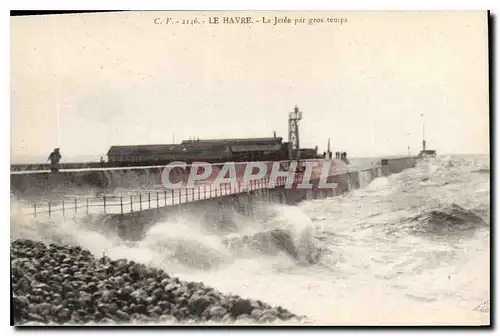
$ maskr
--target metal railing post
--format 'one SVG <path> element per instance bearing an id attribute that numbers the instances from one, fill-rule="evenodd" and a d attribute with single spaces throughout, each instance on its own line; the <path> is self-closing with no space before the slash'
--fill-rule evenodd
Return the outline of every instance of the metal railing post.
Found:
<path id="1" fill-rule="evenodd" d="M 164 190 L 164 202 L 165 208 L 167 205 L 167 192 L 168 191 Z"/>
<path id="2" fill-rule="evenodd" d="M 37 212 L 36 203 L 32 204 L 34 205 L 34 216 L 36 217 L 37 216 Z"/>
<path id="3" fill-rule="evenodd" d="M 142 210 L 142 194 L 139 194 L 140 209 L 141 212 Z"/>
<path id="4" fill-rule="evenodd" d="M 86 213 L 88 216 L 89 212 L 89 200 L 87 196 L 86 201 Z"/>
<path id="5" fill-rule="evenodd" d="M 129 211 L 133 212 L 133 195 L 130 195 L 130 208 L 131 210 Z"/>
<path id="6" fill-rule="evenodd" d="M 107 213 L 106 210 L 106 196 L 103 196 L 103 203 L 104 213 L 106 214 Z"/>
<path id="7" fill-rule="evenodd" d="M 156 198 L 157 208 L 159 208 L 159 192 L 156 192 Z"/>
<path id="8" fill-rule="evenodd" d="M 151 201 L 150 192 L 148 192 L 148 209 L 151 209 Z"/>
<path id="9" fill-rule="evenodd" d="M 179 204 L 183 203 L 182 202 L 182 198 L 181 200 L 182 196 L 181 193 L 181 189 L 178 189 L 178 194 Z"/>
<path id="10" fill-rule="evenodd" d="M 63 218 L 65 215 L 65 207 L 64 200 L 62 200 L 62 210 Z"/>
<path id="11" fill-rule="evenodd" d="M 123 198 L 124 197 L 120 196 L 120 204 L 121 214 L 123 214 Z"/>
<path id="12" fill-rule="evenodd" d="M 206 193 L 207 189 L 206 191 L 206 185 L 204 185 L 204 197 L 206 200 L 207 196 L 207 191 Z"/>
<path id="13" fill-rule="evenodd" d="M 77 205 L 77 199 L 74 200 L 75 206 L 75 213 L 77 213 L 77 208 L 78 210 Z"/>
<path id="14" fill-rule="evenodd" d="M 49 219 L 51 216 L 51 201 L 48 201 L 48 209 Z"/>
<path id="15" fill-rule="evenodd" d="M 198 193 L 198 200 L 202 199 L 201 198 L 201 190 L 199 186 L 197 187 Z"/>

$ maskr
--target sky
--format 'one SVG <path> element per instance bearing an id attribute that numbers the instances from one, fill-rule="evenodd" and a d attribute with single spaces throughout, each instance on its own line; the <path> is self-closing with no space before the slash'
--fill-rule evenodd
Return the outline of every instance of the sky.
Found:
<path id="1" fill-rule="evenodd" d="M 209 138 L 271 137 L 274 131 L 287 140 L 287 116 L 296 104 L 303 113 L 300 129 L 301 147 L 325 149 L 330 138 L 333 151 L 346 151 L 350 157 L 360 157 L 407 154 L 409 147 L 413 155 L 421 149 L 423 119 L 428 146 L 442 154 L 489 154 L 489 118 L 487 13 L 479 11 L 463 12 L 332 12 L 151 12 L 56 15 L 11 18 L 11 161 L 15 163 L 44 162 L 53 148 L 60 147 L 64 162 L 100 159 L 112 145 L 124 145 L 178 143 L 191 137 Z M 255 22 L 251 24 L 154 24 L 169 18 L 180 20 L 197 18 L 201 21 L 224 16 L 251 16 L 253 21 L 276 17 L 290 17 L 293 23 L 276 25 Z M 345 18 L 345 23 L 308 23 L 311 18 Z M 305 18 L 305 24 L 294 24 L 295 18 Z"/>

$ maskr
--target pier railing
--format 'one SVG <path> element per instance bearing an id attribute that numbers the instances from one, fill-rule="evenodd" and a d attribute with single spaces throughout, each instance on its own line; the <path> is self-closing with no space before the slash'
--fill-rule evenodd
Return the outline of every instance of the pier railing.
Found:
<path id="1" fill-rule="evenodd" d="M 151 209 L 157 209 L 175 205 L 232 195 L 251 192 L 251 191 L 271 189 L 286 185 L 286 177 L 279 177 L 271 182 L 268 175 L 262 179 L 250 181 L 245 185 L 241 180 L 234 184 L 200 184 L 190 188 L 150 190 L 130 191 L 123 194 L 110 194 L 99 196 L 82 196 L 66 197 L 56 200 L 39 201 L 23 205 L 21 210 L 24 215 L 46 218 L 50 218 L 54 216 L 83 216 L 93 214 L 123 214 Z M 369 181 L 382 175 L 380 166 L 352 171 L 339 171 L 338 174 L 348 174 L 350 185 L 350 172 L 360 173 L 366 171 L 371 171 Z M 303 175 L 295 173 L 293 184 L 303 183 Z M 360 184 L 359 180 L 354 184 Z"/>
<path id="2" fill-rule="evenodd" d="M 99 197 L 77 197 L 69 199 L 43 201 L 31 203 L 29 207 L 23 209 L 24 214 L 36 217 L 44 216 L 49 218 L 56 214 L 64 216 L 70 215 L 109 214 L 122 214 L 151 209 L 155 209 L 207 199 L 214 199 L 224 196 L 250 192 L 250 191 L 270 189 L 277 187 L 284 186 L 286 182 L 285 177 L 278 177 L 273 183 L 268 179 L 254 180 L 245 185 L 241 181 L 234 184 L 227 183 L 218 185 L 208 184 L 197 185 L 192 188 L 172 189 L 167 189 L 151 191 L 143 191 L 119 195 L 112 194 Z M 293 183 L 300 183 L 302 179 L 301 174 L 295 174 Z"/>

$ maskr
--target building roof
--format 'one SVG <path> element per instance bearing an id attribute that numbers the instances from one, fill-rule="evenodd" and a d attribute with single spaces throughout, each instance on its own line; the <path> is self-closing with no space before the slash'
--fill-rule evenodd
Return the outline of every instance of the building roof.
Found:
<path id="1" fill-rule="evenodd" d="M 108 155 L 127 155 L 148 154 L 160 153 L 171 152 L 182 152 L 182 147 L 178 144 L 166 144 L 164 145 L 141 145 L 119 146 L 111 146 L 107 154 Z"/>
<path id="2" fill-rule="evenodd" d="M 280 149 L 282 138 L 280 137 L 272 138 L 253 138 L 231 139 L 219 139 L 197 140 L 185 140 L 180 144 L 133 145 L 129 146 L 111 146 L 107 154 L 108 155 L 128 156 L 131 155 L 149 155 L 170 153 L 175 154 L 198 153 L 202 154 L 203 152 L 210 151 L 224 150 L 226 146 L 230 146 L 233 152 L 252 151 L 271 151 Z"/>
<path id="3" fill-rule="evenodd" d="M 260 151 L 276 151 L 280 150 L 281 146 L 278 142 L 277 144 L 244 144 L 234 145 L 230 146 L 232 152 L 241 152 Z"/>
<path id="4" fill-rule="evenodd" d="M 182 141 L 182 144 L 197 145 L 239 145 L 256 144 L 254 145 L 261 144 L 272 144 L 281 143 L 282 139 L 281 137 L 271 137 L 269 138 L 250 138 L 228 139 L 216 139 L 194 140 L 186 140 Z"/>

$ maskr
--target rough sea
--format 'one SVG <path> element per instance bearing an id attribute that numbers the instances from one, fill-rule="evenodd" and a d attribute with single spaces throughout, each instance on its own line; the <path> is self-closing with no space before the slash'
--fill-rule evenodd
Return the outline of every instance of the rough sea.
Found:
<path id="1" fill-rule="evenodd" d="M 96 255 L 130 259 L 163 269 L 169 274 L 183 280 L 200 281 L 221 291 L 261 300 L 273 305 L 280 305 L 298 315 L 306 315 L 312 322 L 333 325 L 358 325 L 489 324 L 490 276 L 490 178 L 489 156 L 439 156 L 401 173 L 375 179 L 364 188 L 350 192 L 342 196 L 303 202 L 296 206 L 261 203 L 253 218 L 234 213 L 225 229 L 210 222 L 211 215 L 183 214 L 154 225 L 141 242 L 125 242 L 112 232 L 95 231 L 96 224 L 87 225 L 71 220 L 42 224 L 36 224 L 16 213 L 16 201 L 12 203 L 11 239 L 23 238 L 81 246 Z M 259 234 L 277 228 L 288 230 L 302 256 L 314 251 L 317 256 L 315 262 L 309 263 L 277 249 L 251 248 L 252 240 L 258 239 Z M 230 241 L 244 242 L 235 248 Z"/>

